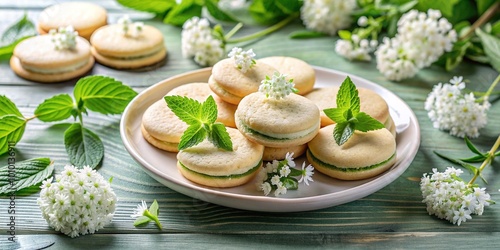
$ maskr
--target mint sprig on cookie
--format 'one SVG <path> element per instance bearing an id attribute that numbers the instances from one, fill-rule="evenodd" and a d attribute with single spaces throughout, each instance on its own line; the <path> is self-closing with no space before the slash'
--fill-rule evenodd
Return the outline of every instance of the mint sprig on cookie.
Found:
<path id="1" fill-rule="evenodd" d="M 333 132 L 334 139 L 338 145 L 342 145 L 353 135 L 355 130 L 365 132 L 380 129 L 386 127 L 382 123 L 372 117 L 364 112 L 360 112 L 360 99 L 358 95 L 358 91 L 349 76 L 346 78 L 341 85 L 337 95 L 336 103 L 338 107 L 334 108 L 324 109 L 324 113 L 337 124 Z"/>
<path id="2" fill-rule="evenodd" d="M 179 143 L 178 149 L 181 150 L 194 146 L 198 144 L 207 138 L 213 144 L 217 147 L 229 151 L 233 151 L 231 139 L 223 123 L 216 122 L 218 112 L 216 103 L 212 96 L 210 96 L 202 103 L 190 98 L 176 95 L 174 96 L 165 96 L 164 99 L 166 101 L 167 105 L 177 117 L 189 126 L 183 134 Z"/>

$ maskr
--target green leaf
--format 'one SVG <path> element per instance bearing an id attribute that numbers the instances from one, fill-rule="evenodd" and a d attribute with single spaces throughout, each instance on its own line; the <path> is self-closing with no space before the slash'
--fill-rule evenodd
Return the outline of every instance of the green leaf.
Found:
<path id="1" fill-rule="evenodd" d="M 45 122 L 49 122 L 58 121 L 66 119 L 70 117 L 74 108 L 74 104 L 72 98 L 67 94 L 60 94 L 47 99 L 42 103 L 38 106 L 34 113 L 36 117 L 40 120 Z"/>
<path id="2" fill-rule="evenodd" d="M 342 145 L 353 135 L 354 131 L 354 127 L 352 123 L 346 122 L 344 123 L 337 123 L 335 126 L 333 133 L 334 138 L 336 142 L 340 147 Z"/>
<path id="3" fill-rule="evenodd" d="M 468 170 L 473 174 L 476 174 L 478 170 L 479 171 L 476 167 L 472 165 L 459 160 L 455 159 L 452 158 L 441 154 L 435 151 L 433 152 L 440 157 L 453 163 L 461 165 L 463 167 Z"/>
<path id="4" fill-rule="evenodd" d="M 229 15 L 229 14 L 218 8 L 218 0 L 205 0 L 205 6 L 210 14 L 210 15 L 216 19 L 221 21 L 232 22 L 236 22 L 236 19 Z"/>
<path id="5" fill-rule="evenodd" d="M 492 24 L 491 30 L 491 34 L 495 36 L 496 36 L 500 35 L 500 20 Z"/>
<path id="6" fill-rule="evenodd" d="M 492 5 L 499 0 L 476 0 L 478 14 L 481 15 Z"/>
<path id="7" fill-rule="evenodd" d="M 16 192 L 25 188 L 31 187 L 41 182 L 52 175 L 54 167 L 49 158 L 37 158 L 28 160 L 16 162 L 0 168 L 0 194 L 5 194 L 13 192 Z"/>
<path id="8" fill-rule="evenodd" d="M 36 35 L 36 31 L 33 23 L 28 19 L 26 13 L 20 20 L 5 30 L 5 31 L 0 38 L 0 60 L 9 59 L 13 52 L 16 45 L 23 40 L 29 37 Z"/>
<path id="9" fill-rule="evenodd" d="M 200 121 L 203 123 L 214 124 L 217 119 L 218 112 L 217 107 L 217 106 L 213 97 L 209 96 L 201 105 L 201 117 Z"/>
<path id="10" fill-rule="evenodd" d="M 208 137 L 209 141 L 217 147 L 223 149 L 227 151 L 233 151 L 233 148 L 231 139 L 223 123 L 216 123 L 211 126 L 210 132 L 209 130 L 208 135 Z"/>
<path id="11" fill-rule="evenodd" d="M 344 115 L 347 109 L 345 108 L 330 108 L 328 109 L 324 109 L 323 111 L 327 117 L 328 117 L 333 121 L 337 123 L 340 123 L 347 122 L 347 121 Z"/>
<path id="12" fill-rule="evenodd" d="M 486 33 L 480 29 L 476 29 L 476 34 L 480 37 L 485 53 L 489 59 L 492 66 L 499 72 L 500 72 L 500 39 L 496 37 Z"/>
<path id="13" fill-rule="evenodd" d="M 84 106 L 90 110 L 104 114 L 121 114 L 129 103 L 137 94 L 133 89 L 112 78 L 104 76 L 88 76 L 80 79 L 76 84 L 74 91 L 74 97 L 77 102 L 82 101 L 84 102 Z"/>
<path id="14" fill-rule="evenodd" d="M 350 41 L 351 39 L 352 33 L 350 31 L 346 30 L 339 30 L 338 33 L 338 35 L 341 39 Z"/>
<path id="15" fill-rule="evenodd" d="M 471 157 L 458 159 L 464 162 L 472 163 L 483 162 L 485 159 L 486 161 L 487 156 L 486 154 L 484 155 L 476 155 Z"/>
<path id="16" fill-rule="evenodd" d="M 284 177 L 286 178 L 281 178 L 281 180 L 283 184 L 283 186 L 290 190 L 297 190 L 299 185 L 298 181 L 294 178 Z"/>
<path id="17" fill-rule="evenodd" d="M 133 225 L 136 226 L 142 226 L 150 222 L 152 220 L 149 217 L 145 216 L 141 216 L 139 217 L 134 221 Z"/>
<path id="18" fill-rule="evenodd" d="M 287 15 L 276 5 L 275 1 L 263 0 L 254 0 L 249 7 L 250 14 L 254 20 L 261 24 L 268 24 L 275 23 Z"/>
<path id="19" fill-rule="evenodd" d="M 191 125 L 188 127 L 181 137 L 178 147 L 179 151 L 196 145 L 202 142 L 207 136 L 207 131 L 200 122 L 199 124 Z"/>
<path id="20" fill-rule="evenodd" d="M 19 117 L 24 117 L 16 106 L 10 99 L 3 95 L 0 95 L 0 117 L 4 116 L 5 115 L 15 115 Z"/>
<path id="21" fill-rule="evenodd" d="M 149 210 L 152 215 L 157 217 L 159 213 L 159 205 L 156 199 L 155 199 L 151 205 L 149 209 Z"/>
<path id="22" fill-rule="evenodd" d="M 445 54 L 446 60 L 445 68 L 448 72 L 452 70 L 462 62 L 467 50 L 472 44 L 468 41 L 458 41 L 456 42 L 455 42 L 451 51 Z"/>
<path id="23" fill-rule="evenodd" d="M 196 100 L 187 97 L 181 96 L 165 96 L 164 99 L 166 101 L 167 105 L 170 109 L 179 119 L 183 121 L 189 125 L 196 125 L 201 124 L 202 108 L 202 104 Z"/>
<path id="24" fill-rule="evenodd" d="M 102 160 L 104 155 L 104 147 L 102 142 L 98 136 L 91 131 L 83 127 L 82 127 L 80 123 L 74 123 L 65 131 L 64 138 L 65 147 L 70 159 L 71 164 L 76 165 L 74 166 L 82 167 L 87 165 L 92 168 L 96 168 Z"/>
<path id="25" fill-rule="evenodd" d="M 364 132 L 385 128 L 384 124 L 373 118 L 367 114 L 363 112 L 361 112 L 356 115 L 357 122 L 355 124 L 355 129 Z"/>
<path id="26" fill-rule="evenodd" d="M 398 6 L 398 12 L 401 13 L 405 13 L 407 12 L 416 6 L 419 2 L 418 0 L 413 0 L 415 1 L 412 1 L 402 4 Z"/>
<path id="27" fill-rule="evenodd" d="M 314 38 L 323 37 L 327 37 L 327 35 L 325 33 L 307 30 L 298 30 L 300 31 L 295 31 L 290 33 L 289 36 L 292 39 L 303 39 Z"/>
<path id="28" fill-rule="evenodd" d="M 150 0 L 146 1 L 142 0 L 117 0 L 118 3 L 126 7 L 131 8 L 136 10 L 148 12 L 162 15 L 169 11 L 171 9 L 176 5 L 176 1 L 174 0 Z"/>
<path id="29" fill-rule="evenodd" d="M 296 0 L 276 0 L 276 6 L 278 6 L 284 13 L 288 14 L 292 14 L 300 11 L 300 9 L 302 5 L 302 1 Z"/>
<path id="30" fill-rule="evenodd" d="M 4 154 L 20 141 L 24 133 L 27 121 L 23 118 L 19 117 L 16 115 L 5 115 L 0 117 L 0 155 Z"/>
<path id="31" fill-rule="evenodd" d="M 440 10 L 443 16 L 448 19 L 449 22 L 453 24 L 457 23 L 463 20 L 466 20 L 477 15 L 476 9 L 472 2 L 473 1 L 453 0 L 420 0 L 416 7 L 420 11 L 426 11 L 430 9 Z"/>
<path id="32" fill-rule="evenodd" d="M 163 21 L 164 23 L 171 24 L 177 26 L 181 26 L 185 23 L 184 22 L 191 18 L 195 16 L 201 16 L 202 10 L 202 4 L 198 3 L 194 0 L 183 0 L 180 4 L 174 7 L 167 15 Z"/>
<path id="33" fill-rule="evenodd" d="M 360 101 L 356 87 L 350 78 L 351 77 L 346 77 L 346 78 L 342 83 L 340 87 L 338 92 L 336 101 L 337 105 L 337 108 L 347 108 L 352 110 L 352 114 L 355 116 L 360 110 Z"/>
<path id="34" fill-rule="evenodd" d="M 465 141 L 467 146 L 472 152 L 477 154 L 479 155 L 483 155 L 483 153 L 478 150 L 468 138 L 469 137 L 464 137 L 464 141 Z"/>

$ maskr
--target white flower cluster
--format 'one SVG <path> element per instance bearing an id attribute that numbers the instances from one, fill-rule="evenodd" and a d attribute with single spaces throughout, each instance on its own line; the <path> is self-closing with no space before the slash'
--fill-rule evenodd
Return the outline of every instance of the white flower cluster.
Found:
<path id="1" fill-rule="evenodd" d="M 181 37 L 182 49 L 182 53 L 185 58 L 190 58 L 194 57 L 196 63 L 202 66 L 211 66 L 218 62 L 223 57 L 224 51 L 223 46 L 221 41 L 212 35 L 212 30 L 210 27 L 209 21 L 205 18 L 193 17 L 184 23 Z"/>
<path id="2" fill-rule="evenodd" d="M 307 29 L 324 33 L 331 35 L 335 35 L 338 30 L 349 27 L 352 21 L 351 14 L 357 6 L 356 0 L 304 0 L 303 6 L 302 6 L 300 11 L 302 20 Z"/>
<path id="3" fill-rule="evenodd" d="M 370 61 L 371 57 L 370 53 L 374 51 L 378 45 L 378 41 L 376 40 L 360 39 L 358 35 L 352 35 L 351 40 L 347 40 L 341 39 L 337 40 L 335 48 L 336 53 L 340 55 L 349 60 L 353 60 Z"/>
<path id="4" fill-rule="evenodd" d="M 74 237 L 87 234 L 92 234 L 106 225 L 111 222 L 114 214 L 117 198 L 109 183 L 99 174 L 94 170 L 87 166 L 80 170 L 72 166 L 66 165 L 61 174 L 56 175 L 54 184 L 51 178 L 43 182 L 40 196 L 37 201 L 42 213 L 42 215 L 51 227 L 69 236 Z"/>
<path id="5" fill-rule="evenodd" d="M 133 37 L 138 37 L 143 30 L 144 26 L 143 22 L 132 22 L 129 16 L 125 15 L 118 19 L 117 23 L 122 26 L 122 31 L 121 29 L 122 34 L 126 36 L 129 35 Z M 131 34 L 129 34 L 129 31 L 131 31 Z"/>
<path id="6" fill-rule="evenodd" d="M 297 92 L 297 89 L 294 88 L 295 84 L 293 83 L 293 79 L 286 80 L 287 75 L 281 74 L 276 71 L 270 79 L 267 75 L 266 79 L 262 80 L 259 88 L 259 92 L 264 93 L 268 97 L 274 98 L 276 99 L 280 99 L 285 97 L 293 92 Z"/>
<path id="7" fill-rule="evenodd" d="M 238 47 L 234 47 L 227 56 L 233 59 L 235 63 L 235 65 L 241 72 L 245 73 L 252 67 L 256 64 L 256 62 L 253 58 L 257 55 L 253 52 L 253 48 L 246 51 L 243 51 L 243 49 Z"/>
<path id="8" fill-rule="evenodd" d="M 71 26 L 66 26 L 68 27 L 59 27 L 57 31 L 54 29 L 50 29 L 49 33 L 52 37 L 51 36 L 51 40 L 54 44 L 56 50 L 73 49 L 76 47 L 76 37 L 78 36 L 78 32 L 74 30 L 75 29 Z"/>
<path id="9" fill-rule="evenodd" d="M 453 44 L 457 39 L 457 35 L 446 18 L 442 18 L 440 10 L 434 10 L 430 9 L 427 13 L 414 10 L 409 11 L 399 19 L 398 24 L 397 35 L 393 38 L 389 38 L 385 37 L 375 53 L 377 60 L 377 67 L 382 74 L 388 79 L 397 81 L 414 76 L 421 68 L 427 67 L 437 60 L 445 51 L 451 51 Z"/>
<path id="10" fill-rule="evenodd" d="M 486 99 L 481 103 L 477 103 L 473 93 L 463 94 L 460 92 L 466 87 L 462 77 L 455 77 L 448 83 L 435 85 L 432 91 L 428 96 L 425 103 L 425 108 L 428 112 L 429 117 L 433 123 L 434 128 L 449 131 L 450 134 L 459 137 L 469 137 L 474 138 L 479 136 L 479 130 L 487 125 L 487 111 L 491 105 Z"/>
<path id="11" fill-rule="evenodd" d="M 430 215 L 435 215 L 441 219 L 445 219 L 455 224 L 459 225 L 469 219 L 472 219 L 471 214 L 482 215 L 485 206 L 489 206 L 492 202 L 489 194 L 485 192 L 485 188 L 470 187 L 459 178 L 463 171 L 449 166 L 444 172 L 439 172 L 434 168 L 431 176 L 424 174 L 421 180 L 420 186 L 423 198 L 423 202 L 427 204 L 427 210 Z"/>
<path id="12" fill-rule="evenodd" d="M 257 186 L 258 190 L 263 191 L 266 196 L 269 195 L 272 190 L 275 190 L 273 195 L 278 196 L 286 193 L 288 189 L 287 187 L 294 186 L 294 185 L 290 183 L 304 183 L 309 186 L 309 182 L 313 182 L 312 176 L 314 173 L 314 168 L 310 165 L 306 166 L 304 161 L 302 165 L 302 170 L 295 169 L 296 164 L 294 163 L 293 153 L 287 153 L 285 159 L 281 161 L 276 160 L 267 163 L 265 168 L 260 170 L 257 179 Z M 300 179 L 298 181 L 290 176 L 300 176 Z M 295 187 L 296 190 L 299 187 Z"/>

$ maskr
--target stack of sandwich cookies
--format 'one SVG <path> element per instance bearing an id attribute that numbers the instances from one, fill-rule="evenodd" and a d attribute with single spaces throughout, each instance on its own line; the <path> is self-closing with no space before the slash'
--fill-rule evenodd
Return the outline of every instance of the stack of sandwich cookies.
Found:
<path id="1" fill-rule="evenodd" d="M 315 72 L 313 68 L 307 63 L 299 59 L 291 57 L 279 56 L 272 56 L 259 59 L 258 62 L 262 62 L 273 66 L 279 72 L 286 75 L 288 79 L 293 79 L 294 83 L 299 95 L 304 95 L 308 93 L 313 89 L 315 82 Z"/>
<path id="2" fill-rule="evenodd" d="M 149 107 L 144 113 L 142 118 L 141 131 L 145 139 L 152 145 L 160 149 L 171 152 L 178 152 L 178 146 L 181 136 L 187 128 L 187 124 L 180 120 L 168 107 L 164 99 L 162 98 Z M 186 96 L 199 101 L 204 101 L 209 95 L 213 95 L 207 83 L 190 83 L 172 89 L 167 95 L 175 95 Z M 218 120 L 226 125 L 234 124 L 234 112 L 236 107 L 220 101 L 216 101 L 218 108 Z"/>
<path id="3" fill-rule="evenodd" d="M 118 69 L 137 69 L 156 64 L 163 63 L 166 57 L 167 53 L 162 34 L 157 28 L 137 22 L 133 23 L 129 21 L 128 17 L 119 20 L 120 24 L 113 24 L 102 27 L 95 31 L 90 40 L 92 45 L 91 51 L 98 62 L 107 66 Z"/>
<path id="4" fill-rule="evenodd" d="M 54 31 L 49 34 L 32 37 L 22 41 L 15 48 L 12 56 L 10 60 L 10 65 L 13 71 L 18 75 L 26 79 L 39 82 L 57 82 L 69 80 L 80 76 L 89 71 L 93 66 L 95 61 L 90 52 L 90 45 L 88 41 L 81 37 L 70 27 L 60 28 L 58 32 Z"/>
<path id="5" fill-rule="evenodd" d="M 89 40 L 93 32 L 97 29 L 107 24 L 107 11 L 102 7 L 93 3 L 81 2 L 67 2 L 50 6 L 41 12 L 37 25 L 37 29 L 40 34 L 47 34 L 52 29 L 57 29 L 60 27 L 72 26 L 83 38 Z"/>
<path id="6" fill-rule="evenodd" d="M 315 169 L 329 176 L 343 180 L 357 180 L 369 178 L 377 175 L 389 169 L 396 162 L 396 145 L 393 135 L 386 129 L 381 129 L 364 132 L 356 131 L 350 139 L 343 145 L 339 146 L 332 135 L 336 124 L 329 125 L 321 129 L 316 137 L 308 143 L 307 159 Z"/>
<path id="7" fill-rule="evenodd" d="M 238 186 L 247 182 L 253 178 L 258 172 L 262 165 L 262 156 L 264 147 L 248 140 L 237 130 L 232 128 L 226 128 L 233 143 L 233 151 L 225 151 L 218 148 L 206 140 L 195 146 L 180 151 L 177 155 L 177 165 L 178 169 L 185 178 L 191 181 L 202 185 L 221 188 Z"/>

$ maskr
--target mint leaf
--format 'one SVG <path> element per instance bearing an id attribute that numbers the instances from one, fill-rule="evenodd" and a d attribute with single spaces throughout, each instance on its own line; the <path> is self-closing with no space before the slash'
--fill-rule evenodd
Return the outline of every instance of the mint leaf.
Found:
<path id="1" fill-rule="evenodd" d="M 13 52 L 16 45 L 23 40 L 29 37 L 36 35 L 36 31 L 33 23 L 28 19 L 26 13 L 20 20 L 8 28 L 3 34 L 0 38 L 0 60 L 9 59 Z"/>
<path id="2" fill-rule="evenodd" d="M 77 102 L 83 101 L 85 107 L 90 110 L 104 114 L 121 114 L 129 103 L 137 94 L 133 89 L 112 78 L 104 76 L 88 76 L 80 79 L 76 84 L 74 91 L 74 97 Z"/>
<path id="3" fill-rule="evenodd" d="M 3 95 L 0 95 L 0 117 L 4 116 L 5 115 L 15 115 L 19 117 L 24 117 L 16 106 L 10 99 Z"/>
<path id="4" fill-rule="evenodd" d="M 142 0 L 117 0 L 118 3 L 126 7 L 141 11 L 143 11 L 157 14 L 162 15 L 169 11 L 171 9 L 176 5 L 176 1 L 174 0 L 150 0 L 146 1 Z"/>
<path id="5" fill-rule="evenodd" d="M 490 63 L 499 73 L 500 71 L 500 39 L 496 37 L 486 33 L 480 29 L 476 29 L 476 33 L 479 37 L 483 46 L 485 54 L 486 54 L 490 61 Z"/>
<path id="6" fill-rule="evenodd" d="M 92 168 L 96 168 L 101 161 L 104 155 L 104 147 L 99 137 L 91 131 L 83 127 L 82 127 L 80 123 L 74 123 L 65 131 L 64 138 L 65 147 L 70 159 L 70 161 L 74 166 L 82 167 L 87 165 Z"/>
<path id="7" fill-rule="evenodd" d="M 49 158 L 37 158 L 28 160 L 16 162 L 15 164 L 4 166 L 0 168 L 0 194 L 5 194 L 18 191 L 24 188 L 31 187 L 41 182 L 52 175 L 54 167 Z"/>
<path id="8" fill-rule="evenodd" d="M 211 124 L 215 123 L 218 113 L 217 106 L 213 97 L 209 96 L 203 104 L 202 102 L 201 109 L 201 122 Z"/>
<path id="9" fill-rule="evenodd" d="M 164 99 L 166 101 L 167 105 L 170 109 L 179 119 L 183 121 L 189 125 L 193 125 L 200 124 L 201 120 L 202 104 L 195 100 L 187 97 L 179 96 L 165 96 Z"/>
<path id="10" fill-rule="evenodd" d="M 152 220 L 149 217 L 145 216 L 141 216 L 139 217 L 134 221 L 133 225 L 136 226 L 142 226 L 150 222 Z"/>
<path id="11" fill-rule="evenodd" d="M 0 117 L 0 155 L 6 153 L 9 149 L 11 147 L 19 142 L 22 137 L 24 133 L 27 121 L 19 116 L 10 114 L 12 115 L 5 115 Z"/>
<path id="12" fill-rule="evenodd" d="M 347 108 L 351 109 L 353 115 L 355 116 L 360 110 L 360 101 L 356 87 L 350 78 L 350 77 L 347 76 L 345 80 L 342 83 L 337 94 L 337 100 L 336 98 L 337 108 Z"/>
<path id="13" fill-rule="evenodd" d="M 327 117 L 328 117 L 333 121 L 337 123 L 340 123 L 347 122 L 347 120 L 344 114 L 347 110 L 346 108 L 330 108 L 328 109 L 324 109 L 323 111 Z"/>
<path id="14" fill-rule="evenodd" d="M 174 7 L 167 15 L 163 21 L 164 23 L 171 24 L 177 26 L 181 26 L 185 23 L 184 22 L 191 18 L 195 16 L 201 16 L 203 6 L 201 4 L 194 0 L 183 0 L 180 4 Z"/>
<path id="15" fill-rule="evenodd" d="M 361 112 L 356 115 L 356 119 L 357 121 L 354 125 L 355 130 L 358 130 L 364 132 L 385 128 L 384 124 L 373 118 L 367 114 L 363 112 Z"/>
<path id="16" fill-rule="evenodd" d="M 233 148 L 231 139 L 228 132 L 227 131 L 225 126 L 221 123 L 216 123 L 211 126 L 210 132 L 209 130 L 208 134 L 208 138 L 210 142 L 216 146 L 216 147 L 221 148 L 227 151 L 233 151 Z"/>
<path id="17" fill-rule="evenodd" d="M 236 19 L 231 16 L 227 13 L 218 8 L 218 0 L 205 0 L 205 6 L 210 14 L 210 15 L 216 19 L 221 21 L 232 22 L 236 22 Z"/>
<path id="18" fill-rule="evenodd" d="M 63 120 L 68 118 L 71 116 L 74 106 L 72 98 L 67 94 L 60 94 L 47 99 L 42 103 L 38 106 L 34 113 L 37 118 L 42 121 L 46 122 L 50 122 Z"/>
<path id="19" fill-rule="evenodd" d="M 342 145 L 353 135 L 354 131 L 354 126 L 352 123 L 346 122 L 344 123 L 337 123 L 335 126 L 333 133 L 334 138 L 336 142 L 340 147 Z"/>
<path id="20" fill-rule="evenodd" d="M 188 127 L 181 137 L 181 139 L 178 146 L 178 149 L 181 150 L 194 146 L 200 143 L 205 139 L 207 135 L 207 131 L 201 123 L 193 125 L 192 125 Z"/>

